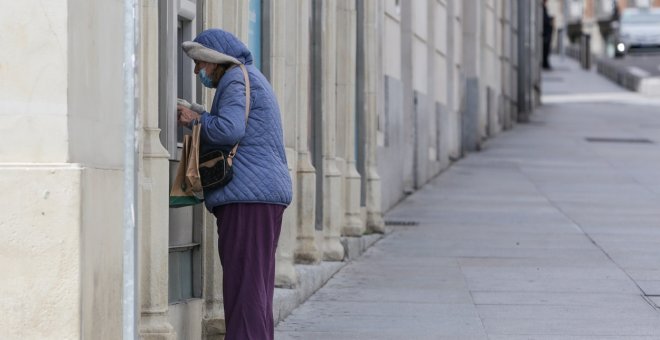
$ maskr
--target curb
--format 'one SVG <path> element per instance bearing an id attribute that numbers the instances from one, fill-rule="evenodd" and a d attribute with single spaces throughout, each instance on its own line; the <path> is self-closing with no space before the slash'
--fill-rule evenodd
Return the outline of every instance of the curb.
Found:
<path id="1" fill-rule="evenodd" d="M 341 262 L 321 262 L 320 264 L 302 265 L 294 265 L 298 279 L 298 283 L 293 289 L 279 288 L 275 289 L 273 305 L 273 316 L 275 325 L 286 318 L 299 306 L 309 298 L 340 270 L 345 266 L 362 255 L 365 251 L 387 235 L 388 229 L 385 234 L 374 234 L 364 235 L 360 237 L 342 237 L 341 242 L 344 247 L 345 253 L 345 259 Z"/>
<path id="2" fill-rule="evenodd" d="M 597 61 L 597 72 L 619 85 L 625 88 L 647 96 L 654 96 L 660 94 L 660 77 L 649 77 L 643 70 L 629 67 L 622 67 L 614 64 L 613 62 L 606 58 L 599 58 Z"/>

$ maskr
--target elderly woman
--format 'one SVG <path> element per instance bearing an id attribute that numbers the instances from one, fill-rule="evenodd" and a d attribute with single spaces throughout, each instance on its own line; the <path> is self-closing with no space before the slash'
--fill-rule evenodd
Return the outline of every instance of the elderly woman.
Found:
<path id="1" fill-rule="evenodd" d="M 274 339 L 274 330 L 272 308 L 275 268 L 275 253 L 281 227 L 283 212 L 292 200 L 292 186 L 285 155 L 280 115 L 276 98 L 270 85 L 261 72 L 253 65 L 250 50 L 237 38 L 228 32 L 218 29 L 210 29 L 200 33 L 193 42 L 185 42 L 182 47 L 187 55 L 195 61 L 195 72 L 204 86 L 216 89 L 211 109 L 207 113 L 200 105 L 192 105 L 191 109 L 178 105 L 178 124 L 190 126 L 194 122 L 201 124 L 201 143 L 203 151 L 218 149 L 228 152 L 239 142 L 233 162 L 233 178 L 226 186 L 204 192 L 206 208 L 217 217 L 219 255 L 224 272 L 223 290 L 226 327 L 226 339 Z M 246 82 L 240 64 L 247 69 L 250 92 L 249 115 L 246 120 Z"/>

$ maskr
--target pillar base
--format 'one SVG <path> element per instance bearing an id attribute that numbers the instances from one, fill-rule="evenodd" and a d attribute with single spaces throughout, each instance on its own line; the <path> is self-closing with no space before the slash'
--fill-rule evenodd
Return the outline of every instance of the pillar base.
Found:
<path id="1" fill-rule="evenodd" d="M 278 261 L 276 266 L 275 283 L 276 287 L 281 288 L 294 288 L 297 284 L 297 277 L 294 266 L 292 261 Z"/>
<path id="2" fill-rule="evenodd" d="M 309 152 L 298 152 L 298 189 L 297 193 L 298 197 L 298 223 L 296 249 L 294 252 L 294 257 L 295 263 L 310 264 L 315 264 L 321 261 L 321 253 L 316 244 L 315 238 L 316 208 L 316 171 L 311 162 Z"/>
<path id="3" fill-rule="evenodd" d="M 359 237 L 363 235 L 365 230 L 359 215 L 358 216 L 352 215 L 347 216 L 347 221 L 346 225 L 342 229 L 342 235 L 345 236 L 355 237 Z"/>
<path id="4" fill-rule="evenodd" d="M 140 321 L 139 336 L 140 340 L 176 340 L 177 337 L 173 327 L 166 319 L 166 313 L 148 314 L 143 313 Z"/>
<path id="5" fill-rule="evenodd" d="M 324 197 L 324 201 L 323 232 L 324 236 L 323 243 L 323 259 L 327 261 L 342 261 L 344 258 L 344 249 L 340 239 L 341 229 L 341 225 L 344 215 L 342 211 L 341 182 L 341 176 L 342 174 L 337 166 L 337 162 L 336 158 L 326 158 L 325 162 Z"/>
<path id="6" fill-rule="evenodd" d="M 298 242 L 299 246 L 294 255 L 295 263 L 306 264 L 318 264 L 321 260 L 321 254 L 319 250 L 316 245 L 314 238 L 307 237 L 303 238 L 299 237 Z"/>
<path id="7" fill-rule="evenodd" d="M 367 219 L 367 230 L 368 232 L 384 234 L 385 232 L 385 224 L 381 213 L 379 212 L 368 212 Z"/>
<path id="8" fill-rule="evenodd" d="M 324 240 L 324 245 L 323 260 L 328 261 L 343 261 L 345 255 L 345 251 L 343 246 L 339 237 L 326 237 Z"/>
<path id="9" fill-rule="evenodd" d="M 202 322 L 203 338 L 205 340 L 223 340 L 225 336 L 226 332 L 226 324 L 224 318 L 212 318 L 208 319 L 204 319 Z"/>
<path id="10" fill-rule="evenodd" d="M 354 162 L 348 162 L 346 169 L 347 176 L 345 186 L 345 213 L 344 217 L 345 221 L 341 231 L 343 236 L 349 236 L 358 237 L 364 234 L 365 230 L 365 226 L 360 213 L 360 203 L 361 177 L 356 168 Z"/>
<path id="11" fill-rule="evenodd" d="M 367 201 L 367 231 L 374 233 L 385 233 L 385 225 L 381 208 L 381 181 L 379 176 L 375 167 L 370 166 L 368 170 L 368 188 L 369 186 Z"/>
<path id="12" fill-rule="evenodd" d="M 176 333 L 140 333 L 140 335 L 139 339 L 142 340 L 176 340 Z"/>

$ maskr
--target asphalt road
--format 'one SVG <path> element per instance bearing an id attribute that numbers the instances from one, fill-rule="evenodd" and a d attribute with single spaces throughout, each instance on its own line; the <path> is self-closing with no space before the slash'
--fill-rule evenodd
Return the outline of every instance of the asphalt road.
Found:
<path id="1" fill-rule="evenodd" d="M 641 51 L 639 52 L 635 52 L 622 58 L 612 60 L 618 66 L 628 68 L 629 71 L 634 72 L 639 72 L 639 76 L 643 77 L 654 76 L 660 76 L 660 52 L 656 51 L 652 52 L 645 52 Z"/>

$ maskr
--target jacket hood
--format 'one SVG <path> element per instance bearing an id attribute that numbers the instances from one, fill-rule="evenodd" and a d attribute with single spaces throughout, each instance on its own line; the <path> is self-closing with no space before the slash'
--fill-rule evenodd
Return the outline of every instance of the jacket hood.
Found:
<path id="1" fill-rule="evenodd" d="M 226 31 L 219 29 L 208 29 L 199 34 L 192 42 L 188 41 L 183 43 L 182 47 L 185 53 L 192 59 L 219 64 L 231 63 L 234 64 L 243 64 L 247 65 L 252 64 L 253 61 L 251 53 L 245 44 L 244 44 L 234 35 Z"/>

